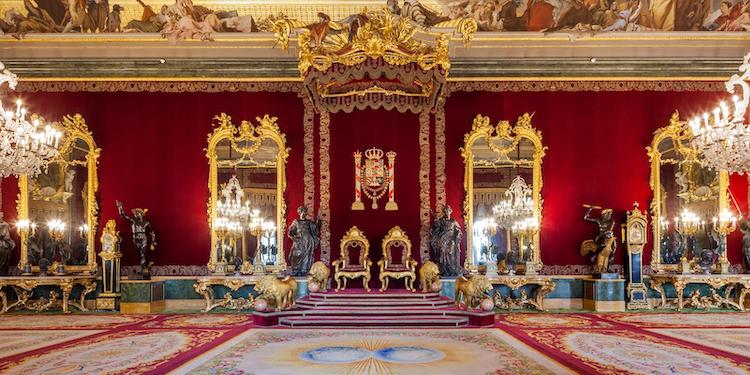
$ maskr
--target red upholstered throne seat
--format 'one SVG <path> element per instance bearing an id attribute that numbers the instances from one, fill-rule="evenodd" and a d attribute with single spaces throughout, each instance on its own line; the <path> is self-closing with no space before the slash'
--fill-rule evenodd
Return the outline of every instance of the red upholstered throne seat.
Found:
<path id="1" fill-rule="evenodd" d="M 373 262 L 369 258 L 369 242 L 361 230 L 354 226 L 345 234 L 341 241 L 340 248 L 340 257 L 332 263 L 334 267 L 334 278 L 337 284 L 336 292 L 346 288 L 346 280 L 349 279 L 363 278 L 363 286 L 369 292 L 370 269 Z"/>
<path id="2" fill-rule="evenodd" d="M 404 278 L 407 290 L 415 291 L 413 284 L 416 277 L 415 267 L 417 262 L 411 256 L 411 243 L 408 237 L 400 227 L 396 226 L 391 229 L 388 234 L 383 240 L 382 244 L 383 258 L 377 263 L 380 268 L 381 291 L 387 290 L 389 278 L 399 279 Z"/>

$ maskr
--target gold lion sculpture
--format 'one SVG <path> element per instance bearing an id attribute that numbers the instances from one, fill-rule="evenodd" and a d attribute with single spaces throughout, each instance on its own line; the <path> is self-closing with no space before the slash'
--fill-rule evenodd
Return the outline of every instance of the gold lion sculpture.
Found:
<path id="1" fill-rule="evenodd" d="M 308 279 L 308 283 L 317 282 L 320 286 L 320 292 L 326 292 L 330 286 L 330 269 L 321 261 L 316 261 L 311 267 L 309 273 Z"/>
<path id="2" fill-rule="evenodd" d="M 432 284 L 440 280 L 440 276 L 439 269 L 437 264 L 433 262 L 428 260 L 421 265 L 419 272 L 420 288 L 423 293 L 428 292 Z"/>
<path id="3" fill-rule="evenodd" d="M 463 276 L 457 278 L 455 284 L 455 305 L 458 306 L 465 302 L 466 309 L 478 307 L 482 299 L 492 288 L 491 282 L 484 275 L 473 275 L 468 278 Z"/>
<path id="4" fill-rule="evenodd" d="M 260 278 L 255 286 L 255 290 L 260 294 L 256 298 L 263 298 L 271 305 L 276 306 L 276 311 L 280 311 L 295 306 L 295 297 L 297 286 L 296 280 L 290 276 L 280 279 L 271 275 Z"/>

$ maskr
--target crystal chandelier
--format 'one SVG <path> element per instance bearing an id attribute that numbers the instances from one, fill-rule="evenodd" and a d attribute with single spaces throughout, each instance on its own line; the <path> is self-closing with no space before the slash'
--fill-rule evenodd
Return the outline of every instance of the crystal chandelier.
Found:
<path id="1" fill-rule="evenodd" d="M 250 202 L 244 200 L 244 192 L 236 176 L 232 176 L 225 186 L 222 188 L 221 192 L 223 199 L 218 200 L 216 204 L 217 218 L 221 218 L 223 220 L 239 222 L 241 226 L 244 226 L 247 222 L 251 214 Z"/>
<path id="2" fill-rule="evenodd" d="M 691 142 L 694 147 L 700 152 L 707 166 L 717 170 L 725 170 L 731 173 L 738 173 L 743 174 L 750 171 L 750 127 L 746 122 L 746 110 L 750 101 L 750 86 L 748 82 L 750 78 L 750 53 L 744 57 L 744 61 L 739 70 L 742 75 L 734 74 L 726 83 L 726 89 L 731 94 L 736 93 L 738 85 L 741 89 L 741 97 L 733 96 L 731 106 L 722 101 L 711 113 L 706 113 L 693 119 L 689 123 L 693 136 Z"/>
<path id="3" fill-rule="evenodd" d="M 497 204 L 492 210 L 496 216 L 498 226 L 509 229 L 516 223 L 536 216 L 534 208 L 534 203 L 532 197 L 532 189 L 528 186 L 523 178 L 520 175 L 515 177 L 510 186 L 504 193 L 506 198 Z"/>
<path id="4" fill-rule="evenodd" d="M 0 100 L 0 176 L 5 177 L 13 175 L 27 174 L 34 177 L 45 169 L 50 160 L 59 154 L 57 147 L 62 133 L 50 125 L 42 126 L 37 117 L 31 120 L 27 119 L 27 111 L 22 107 L 22 103 L 18 99 L 15 110 L 4 108 Z M 0 62 L 0 86 L 7 82 L 10 89 L 15 89 L 17 82 L 17 76 L 8 70 Z"/>

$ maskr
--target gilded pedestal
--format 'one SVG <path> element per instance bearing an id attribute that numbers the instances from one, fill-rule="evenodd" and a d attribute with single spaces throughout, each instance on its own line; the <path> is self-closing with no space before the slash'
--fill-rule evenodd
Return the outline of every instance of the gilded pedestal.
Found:
<path id="1" fill-rule="evenodd" d="M 119 310 L 119 305 L 121 293 L 121 287 L 120 283 L 121 273 L 121 258 L 120 245 L 121 239 L 114 220 L 109 220 L 105 226 L 101 237 L 102 251 L 99 255 L 102 260 L 102 292 L 97 296 L 96 303 L 97 310 Z"/>

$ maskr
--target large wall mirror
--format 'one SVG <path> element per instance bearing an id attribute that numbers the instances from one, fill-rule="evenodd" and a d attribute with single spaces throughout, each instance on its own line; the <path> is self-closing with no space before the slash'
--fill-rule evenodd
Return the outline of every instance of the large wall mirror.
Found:
<path id="1" fill-rule="evenodd" d="M 285 221 L 284 193 L 286 188 L 285 164 L 289 153 L 286 143 L 285 135 L 281 133 L 274 117 L 265 116 L 257 119 L 257 125 L 244 120 L 237 126 L 232 123 L 230 116 L 223 113 L 217 117 L 216 129 L 209 135 L 207 153 L 209 164 L 209 182 L 210 196 L 208 204 L 208 212 L 212 249 L 208 266 L 210 271 L 216 274 L 224 274 L 228 272 L 240 272 L 248 274 L 277 273 L 286 269 L 283 245 Z"/>
<path id="2" fill-rule="evenodd" d="M 510 263 L 518 265 L 512 271 L 538 272 L 542 266 L 539 243 L 542 202 L 541 194 L 542 182 L 541 166 L 545 151 L 542 141 L 541 133 L 532 126 L 530 114 L 520 116 L 514 127 L 507 121 L 501 121 L 496 125 L 491 125 L 488 117 L 478 115 L 474 120 L 471 132 L 465 135 L 464 146 L 461 150 L 465 165 L 464 185 L 466 193 L 464 208 L 467 242 L 465 269 L 476 271 L 480 265 L 494 263 L 499 259 L 512 259 Z"/>
<path id="3" fill-rule="evenodd" d="M 654 238 L 651 266 L 654 271 L 659 272 L 677 271 L 683 258 L 688 261 L 698 258 L 703 249 L 715 250 L 719 255 L 719 263 L 726 262 L 726 239 L 714 230 L 713 218 L 720 216 L 728 207 L 728 174 L 724 171 L 716 171 L 708 168 L 700 162 L 697 151 L 689 145 L 691 133 L 687 124 L 679 119 L 679 114 L 675 113 L 671 118 L 669 125 L 656 130 L 651 146 L 647 148 L 651 164 L 650 186 L 653 192 L 653 199 L 651 203 L 652 223 Z"/>
<path id="4" fill-rule="evenodd" d="M 80 114 L 65 116 L 60 126 L 63 133 L 58 156 L 50 162 L 46 170 L 35 177 L 24 175 L 19 176 L 18 227 L 21 238 L 21 257 L 18 268 L 38 272 L 41 264 L 43 269 L 50 267 L 52 272 L 58 271 L 50 266 L 56 263 L 64 265 L 65 273 L 75 272 L 90 273 L 96 271 L 95 240 L 98 206 L 96 200 L 96 193 L 98 188 L 97 163 L 100 151 L 97 147 L 84 119 Z"/>

